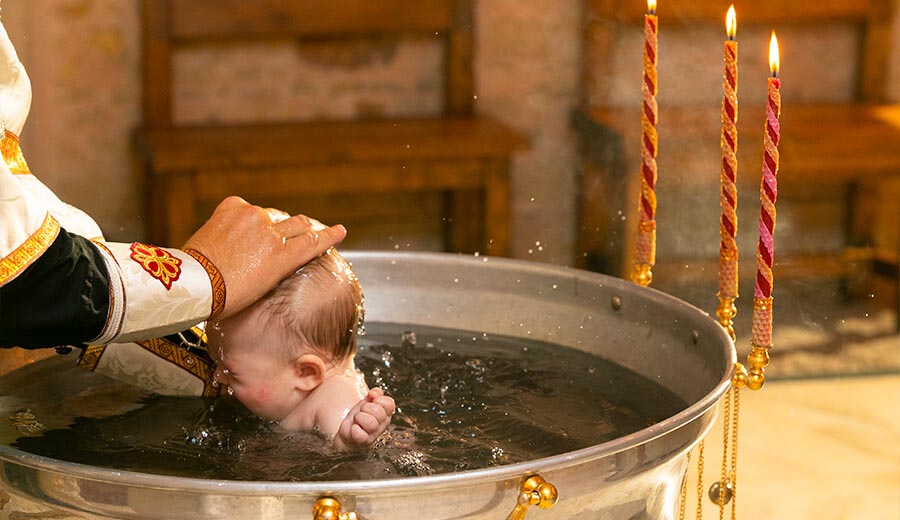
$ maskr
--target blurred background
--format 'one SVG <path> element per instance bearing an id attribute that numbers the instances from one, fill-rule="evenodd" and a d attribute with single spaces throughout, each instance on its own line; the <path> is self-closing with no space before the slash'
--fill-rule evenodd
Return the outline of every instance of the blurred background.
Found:
<path id="1" fill-rule="evenodd" d="M 291 2 L 151 2 L 111 0 L 3 0 L 3 20 L 33 81 L 32 112 L 20 140 L 32 171 L 64 200 L 91 213 L 111 241 L 148 240 L 177 247 L 227 193 L 349 227 L 345 248 L 478 253 L 566 265 L 621 276 L 629 271 L 636 228 L 644 4 L 625 0 L 478 0 L 471 2 L 380 2 L 354 17 L 354 1 L 314 2 L 308 17 L 297 17 Z M 770 380 L 798 385 L 813 377 L 885 385 L 896 395 L 900 358 L 897 311 L 900 306 L 900 73 L 900 28 L 895 0 L 838 0 L 831 2 L 765 0 L 736 2 L 740 61 L 739 247 L 742 254 L 737 344 L 742 358 L 749 344 L 769 32 L 776 29 L 780 40 L 783 116 L 775 263 L 775 339 Z M 714 314 L 719 207 L 719 122 L 726 1 L 660 0 L 658 258 L 653 287 L 676 295 Z M 883 503 L 900 504 L 900 464 L 895 463 L 859 477 L 886 485 L 888 496 L 867 518 L 896 518 L 896 509 L 884 517 Z M 870 409 L 898 416 L 896 404 L 872 399 Z M 898 430 L 897 422 L 877 425 L 878 434 Z"/>

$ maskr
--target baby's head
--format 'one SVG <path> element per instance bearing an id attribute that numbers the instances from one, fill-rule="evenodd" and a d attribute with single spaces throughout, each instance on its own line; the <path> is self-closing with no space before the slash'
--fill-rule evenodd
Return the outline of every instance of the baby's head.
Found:
<path id="1" fill-rule="evenodd" d="M 313 351 L 328 361 L 339 364 L 356 353 L 357 335 L 364 318 L 362 290 L 348 261 L 333 248 L 302 267 L 254 305 L 259 310 L 262 327 L 282 336 L 277 343 L 287 350 L 282 353 L 292 360 L 304 349 Z"/>
<path id="2" fill-rule="evenodd" d="M 357 348 L 357 335 L 364 317 L 362 291 L 349 263 L 333 248 L 297 271 L 256 303 L 232 317 L 209 324 L 207 330 L 211 354 L 218 363 L 217 375 L 219 383 L 230 387 L 232 394 L 251 411 L 264 418 L 280 421 L 331 373 L 342 373 L 353 367 L 352 360 Z"/>

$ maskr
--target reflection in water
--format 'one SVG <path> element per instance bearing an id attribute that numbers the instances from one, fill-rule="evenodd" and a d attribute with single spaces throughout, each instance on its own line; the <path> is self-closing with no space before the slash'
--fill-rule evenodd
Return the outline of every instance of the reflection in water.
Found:
<path id="1" fill-rule="evenodd" d="M 48 429 L 29 433 L 14 430 L 13 422 L 0 426 L 0 434 L 16 448 L 57 459 L 139 472 L 229 480 L 299 481 L 369 479 L 451 472 L 519 462 L 588 447 L 641 429 L 681 410 L 685 405 L 667 391 L 624 369 L 586 353 L 532 341 L 417 327 L 414 331 L 370 323 L 370 331 L 362 340 L 357 363 L 371 385 L 383 387 L 399 404 L 392 426 L 372 450 L 360 453 L 333 453 L 323 438 L 311 432 L 288 432 L 253 416 L 232 400 L 205 401 L 199 398 L 175 398 L 150 395 L 74 367 L 60 372 L 58 366 L 30 376 L 30 380 L 58 380 L 81 387 L 66 389 L 65 398 L 53 397 L 37 401 L 26 391 L 7 400 L 0 411 L 8 416 L 26 409 Z M 22 385 L 10 386 L 12 394 Z"/>

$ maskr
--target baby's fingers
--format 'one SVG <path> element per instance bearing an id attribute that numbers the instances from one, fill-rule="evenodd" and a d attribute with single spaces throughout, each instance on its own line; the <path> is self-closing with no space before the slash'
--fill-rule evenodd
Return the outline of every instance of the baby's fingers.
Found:
<path id="1" fill-rule="evenodd" d="M 383 410 L 379 408 L 373 411 L 361 410 L 354 418 L 354 424 L 359 426 L 369 433 L 381 433 L 386 426 L 387 422 Z"/>
<path id="2" fill-rule="evenodd" d="M 354 442 L 360 445 L 365 445 L 370 443 L 373 439 L 370 438 L 370 434 L 358 424 L 354 424 L 351 428 L 350 432 L 350 436 L 353 441 Z"/>
<path id="3" fill-rule="evenodd" d="M 371 389 L 367 393 L 365 400 L 369 402 L 373 402 L 380 397 L 384 396 L 384 390 L 379 387 L 375 387 Z"/>
<path id="4" fill-rule="evenodd" d="M 394 399 L 388 396 L 383 395 L 379 397 L 374 399 L 371 403 L 381 407 L 388 416 L 390 416 L 394 414 L 396 410 L 396 405 Z"/>

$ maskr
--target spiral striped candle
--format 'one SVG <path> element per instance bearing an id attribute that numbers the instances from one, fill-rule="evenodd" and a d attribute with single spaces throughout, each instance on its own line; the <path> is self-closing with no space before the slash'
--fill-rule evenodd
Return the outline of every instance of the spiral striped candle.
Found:
<path id="1" fill-rule="evenodd" d="M 777 175 L 779 165 L 780 115 L 781 111 L 780 82 L 778 77 L 779 65 L 777 39 L 773 31 L 770 43 L 770 63 L 772 70 L 772 75 L 768 80 L 762 176 L 760 193 L 761 205 L 759 224 L 759 238 L 757 250 L 757 273 L 755 286 L 752 340 L 756 346 L 765 348 L 772 345 L 772 303 L 774 247 L 774 232 L 776 219 Z"/>
<path id="2" fill-rule="evenodd" d="M 721 119 L 722 124 L 720 143 L 722 154 L 722 162 L 720 175 L 721 189 L 720 248 L 718 286 L 719 305 L 716 316 L 734 340 L 733 320 L 737 312 L 734 302 L 738 295 L 738 250 L 736 241 L 737 225 L 737 191 L 736 187 L 738 134 L 736 126 L 738 114 L 738 103 L 737 94 L 738 82 L 736 28 L 736 16 L 733 4 L 728 10 L 726 21 L 728 39 L 724 46 L 723 97 Z"/>
<path id="3" fill-rule="evenodd" d="M 656 0 L 648 0 L 648 12 L 645 16 L 644 37 L 641 126 L 642 124 L 640 192 L 638 233 L 636 247 L 636 257 L 632 281 L 643 286 L 648 286 L 652 280 L 652 267 L 655 263 L 656 249 L 656 226 L 655 217 L 657 204 L 655 190 L 657 178 L 657 165 L 656 161 L 658 144 L 657 129 L 658 108 L 656 99 L 657 93 L 657 50 L 658 20 L 656 14 Z"/>

